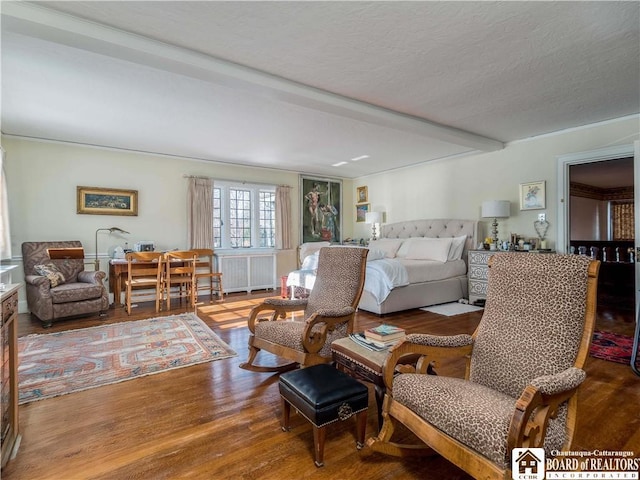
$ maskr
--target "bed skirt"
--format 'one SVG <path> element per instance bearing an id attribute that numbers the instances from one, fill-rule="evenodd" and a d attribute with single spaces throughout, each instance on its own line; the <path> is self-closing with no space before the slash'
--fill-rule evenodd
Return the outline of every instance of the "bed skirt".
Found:
<path id="1" fill-rule="evenodd" d="M 468 288 L 467 275 L 448 279 L 407 285 L 407 286 L 394 288 L 382 304 L 378 304 L 375 298 L 364 289 L 358 308 L 370 312 L 380 315 L 438 304 L 456 301 L 462 298 L 468 298 Z"/>

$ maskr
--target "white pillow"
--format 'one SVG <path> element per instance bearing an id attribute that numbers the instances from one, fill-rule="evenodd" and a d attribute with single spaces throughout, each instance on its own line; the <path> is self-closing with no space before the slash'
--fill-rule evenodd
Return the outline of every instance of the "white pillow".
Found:
<path id="1" fill-rule="evenodd" d="M 450 250 L 449 251 L 447 261 L 455 261 L 461 259 L 467 237 L 466 234 L 462 236 L 454 237 L 451 242 Z"/>
<path id="2" fill-rule="evenodd" d="M 316 251 L 316 252 L 306 256 L 303 261 L 301 267 L 302 270 L 316 270 L 318 266 L 319 252 L 320 251 Z"/>
<path id="3" fill-rule="evenodd" d="M 402 239 L 388 239 L 384 238 L 386 239 L 373 240 L 369 242 L 369 249 L 373 248 L 384 252 L 386 258 L 394 258 L 403 241 Z"/>
<path id="4" fill-rule="evenodd" d="M 303 263 L 307 256 L 311 255 L 319 250 L 323 247 L 327 247 L 331 245 L 331 243 L 326 241 L 320 242 L 307 242 L 300 245 L 299 252 L 299 260 Z"/>
<path id="5" fill-rule="evenodd" d="M 396 257 L 400 257 L 402 258 L 406 257 L 407 254 L 412 242 L 417 239 L 413 237 L 410 238 L 408 238 L 404 239 L 404 240 L 397 253 L 396 252 Z"/>
<path id="6" fill-rule="evenodd" d="M 443 263 L 447 261 L 449 251 L 451 246 L 452 238 L 422 238 L 412 241 L 406 256 L 407 259 L 418 260 L 435 260 Z"/>
<path id="7" fill-rule="evenodd" d="M 376 248 L 371 248 L 370 245 L 368 249 L 369 251 L 367 257 L 367 261 L 371 261 L 378 260 L 385 258 L 385 253 L 383 250 Z"/>

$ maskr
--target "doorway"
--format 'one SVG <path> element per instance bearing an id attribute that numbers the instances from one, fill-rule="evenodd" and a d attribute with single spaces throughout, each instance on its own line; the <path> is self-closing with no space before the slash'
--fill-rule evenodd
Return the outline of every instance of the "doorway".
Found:
<path id="1" fill-rule="evenodd" d="M 568 199 L 569 221 L 568 227 L 570 252 L 586 255 L 601 261 L 598 285 L 598 305 L 634 311 L 635 290 L 634 213 L 634 157 L 603 160 L 569 165 L 569 194 Z"/>
<path id="2" fill-rule="evenodd" d="M 637 234 L 637 205 L 640 185 L 635 174 L 636 158 L 633 145 L 624 145 L 558 157 L 558 231 L 557 250 L 563 253 L 582 252 L 589 256 L 593 255 L 601 262 L 598 286 L 598 328 L 607 328 L 616 333 L 634 336 L 637 303 L 635 241 Z M 615 202 L 635 204 L 635 229 L 629 238 L 619 238 L 619 232 L 614 232 L 612 217 Z"/>

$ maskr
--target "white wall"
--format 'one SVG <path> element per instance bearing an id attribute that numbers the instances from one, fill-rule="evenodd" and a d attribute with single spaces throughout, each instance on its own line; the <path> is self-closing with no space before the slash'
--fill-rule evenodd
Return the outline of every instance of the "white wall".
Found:
<path id="1" fill-rule="evenodd" d="M 571 196 L 570 227 L 570 240 L 593 240 L 604 241 L 609 240 L 608 235 L 607 202 L 589 198 Z"/>
<path id="2" fill-rule="evenodd" d="M 511 218 L 499 220 L 499 238 L 508 239 L 510 231 L 528 237 L 536 237 L 533 222 L 537 219 L 538 213 L 545 212 L 550 225 L 547 236 L 551 248 L 555 248 L 557 231 L 557 156 L 570 153 L 592 150 L 607 146 L 630 144 L 640 138 L 638 116 L 634 116 L 585 127 L 511 143 L 500 151 L 426 163 L 410 168 L 357 178 L 353 183 L 353 197 L 358 186 L 367 186 L 371 210 L 386 211 L 387 223 L 424 218 L 446 218 L 481 219 L 481 237 L 488 235 L 490 220 L 480 218 L 481 201 L 495 199 L 511 201 Z M 546 210 L 519 211 L 519 183 L 546 180 Z M 370 237 L 370 225 L 358 222 L 354 228 L 354 237 Z"/>
<path id="3" fill-rule="evenodd" d="M 2 143 L 7 153 L 5 164 L 8 182 L 13 257 L 19 261 L 22 241 L 79 239 L 89 255 L 94 255 L 95 229 L 116 226 L 132 232 L 126 237 L 130 244 L 140 240 L 154 240 L 159 249 L 186 247 L 186 202 L 187 182 L 183 175 L 203 175 L 225 179 L 292 185 L 294 240 L 299 237 L 299 177 L 297 173 L 237 166 L 81 146 L 4 137 Z M 565 154 L 631 143 L 640 138 L 637 116 L 509 144 L 502 151 L 426 163 L 414 167 L 343 181 L 343 237 L 370 238 L 370 225 L 355 222 L 355 200 L 357 186 L 367 186 L 372 210 L 386 211 L 387 223 L 422 218 L 448 218 L 479 219 L 482 200 L 500 199 L 511 200 L 511 218 L 499 221 L 499 237 L 505 238 L 512 232 L 531 237 L 535 236 L 533 224 L 541 210 L 519 211 L 519 183 L 546 180 L 546 212 L 550 226 L 547 236 L 551 247 L 555 247 L 557 223 L 557 198 L 556 157 Z M 129 217 L 76 214 L 76 189 L 78 185 L 139 190 L 139 216 Z M 284 275 L 296 267 L 295 251 L 279 253 L 277 275 Z M 124 242 L 123 238 L 100 233 L 99 252 L 105 270 L 108 246 Z M 485 236 L 489 230 L 489 220 L 482 219 L 481 235 Z M 22 270 L 12 276 L 14 280 L 21 281 Z"/>
<path id="4" fill-rule="evenodd" d="M 76 239 L 82 242 L 88 257 L 95 256 L 95 229 L 116 226 L 132 233 L 121 236 L 100 231 L 98 252 L 101 259 L 101 269 L 108 271 L 108 250 L 110 246 L 147 240 L 155 241 L 157 250 L 187 247 L 187 180 L 183 175 L 200 175 L 223 179 L 292 186 L 293 239 L 297 246 L 300 230 L 299 175 L 295 172 L 248 167 L 69 144 L 3 137 L 2 144 L 7 153 L 5 165 L 8 184 L 12 253 L 13 262 L 21 262 L 21 244 L 25 241 L 39 241 Z M 139 195 L 138 216 L 89 215 L 76 213 L 76 186 L 116 188 L 137 190 Z M 343 180 L 344 236 L 352 236 L 353 201 L 351 181 Z M 296 248 L 278 254 L 278 277 L 296 268 Z M 22 281 L 22 267 L 13 271 L 12 281 Z"/>

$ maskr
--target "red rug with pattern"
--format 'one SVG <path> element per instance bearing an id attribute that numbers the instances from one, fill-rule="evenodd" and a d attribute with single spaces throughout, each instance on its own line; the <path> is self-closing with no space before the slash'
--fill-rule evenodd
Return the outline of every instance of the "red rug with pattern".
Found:
<path id="1" fill-rule="evenodd" d="M 593 357 L 617 363 L 626 364 L 630 364 L 631 357 L 633 346 L 633 338 L 628 336 L 607 332 L 595 331 L 593 337 L 590 349 L 590 355 Z"/>
<path id="2" fill-rule="evenodd" d="M 231 357 L 238 355 L 193 313 L 111 324 L 54 333 L 29 335 L 18 339 L 19 368 L 18 373 L 20 404 L 129 380 L 169 370 Z"/>

